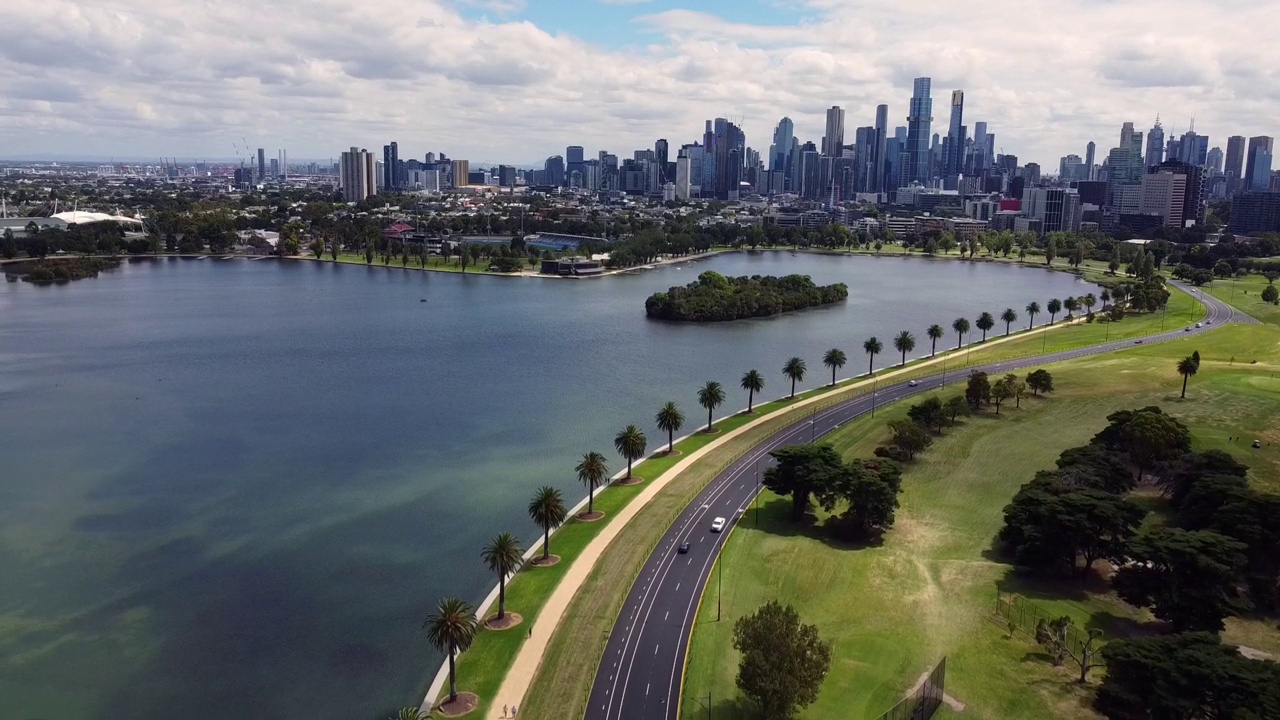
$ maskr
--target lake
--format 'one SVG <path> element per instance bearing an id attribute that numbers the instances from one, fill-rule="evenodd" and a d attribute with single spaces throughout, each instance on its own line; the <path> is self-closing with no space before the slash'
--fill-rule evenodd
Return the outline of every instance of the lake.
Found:
<path id="1" fill-rule="evenodd" d="M 781 367 L 792 354 L 807 358 L 806 389 L 830 380 L 820 356 L 829 347 L 843 347 L 851 360 L 843 375 L 866 370 L 862 341 L 876 334 L 887 348 L 876 365 L 893 364 L 892 336 L 904 328 L 916 334 L 918 355 L 928 352 L 927 326 L 942 323 L 952 347 L 951 320 L 1071 295 L 1097 290 L 1066 274 L 1002 264 L 796 254 L 783 252 L 721 255 L 701 262 L 591 280 L 510 279 L 295 261 L 143 260 L 93 279 L 48 288 L 10 281 L 0 285 L 0 691 L 0 718 L 140 718 L 382 718 L 399 706 L 416 704 L 440 662 L 419 631 L 424 614 L 445 594 L 478 601 L 495 582 L 480 561 L 480 548 L 496 531 L 511 530 L 529 545 L 538 537 L 524 510 L 535 486 L 552 483 L 574 501 L 585 495 L 572 470 L 583 451 L 600 450 L 621 470 L 610 439 L 627 422 L 641 424 L 655 449 L 663 438 L 652 417 L 664 400 L 676 400 L 694 426 L 703 414 L 693 393 L 709 378 L 725 384 L 727 412 L 747 404 L 737 380 L 750 367 L 765 374 L 767 399 L 786 393 Z M 708 269 L 728 275 L 800 273 L 850 286 L 848 302 L 774 318 L 705 325 L 649 321 L 643 299 Z"/>

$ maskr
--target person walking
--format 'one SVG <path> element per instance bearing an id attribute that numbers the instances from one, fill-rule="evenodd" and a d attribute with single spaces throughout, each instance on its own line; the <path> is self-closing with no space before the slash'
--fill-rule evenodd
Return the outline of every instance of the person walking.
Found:
<path id="1" fill-rule="evenodd" d="M 504 718 L 508 718 L 508 706 L 504 704 L 503 709 L 502 716 L 500 717 Z"/>

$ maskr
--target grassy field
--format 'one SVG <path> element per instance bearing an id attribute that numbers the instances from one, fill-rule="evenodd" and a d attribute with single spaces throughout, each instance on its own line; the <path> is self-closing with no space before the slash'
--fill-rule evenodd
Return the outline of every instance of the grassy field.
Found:
<path id="1" fill-rule="evenodd" d="M 1263 322 L 1274 325 L 1280 325 L 1280 306 L 1262 302 L 1261 293 L 1268 283 L 1263 276 L 1251 274 L 1239 279 L 1224 280 L 1218 279 L 1200 289 L 1232 305 L 1240 310 Z"/>
<path id="2" fill-rule="evenodd" d="M 1250 464 L 1253 481 L 1262 489 L 1280 492 L 1280 381 L 1279 331 L 1273 328 L 1232 326 L 1198 337 L 1050 366 L 1058 391 L 1049 398 L 1024 400 L 1022 407 L 974 418 L 947 433 L 907 470 L 897 523 L 880 546 L 853 550 L 787 524 L 784 501 L 764 496 L 758 528 L 749 515 L 730 538 L 724 557 L 723 622 L 715 622 L 715 582 L 709 585 L 694 637 L 684 691 L 683 717 L 700 717 L 709 694 L 716 715 L 738 717 L 750 714 L 734 686 L 737 659 L 731 645 L 732 621 L 774 598 L 791 603 L 834 644 L 833 666 L 818 701 L 800 717 L 876 717 L 894 704 L 923 672 L 945 655 L 948 661 L 947 692 L 966 705 L 963 718 L 1091 718 L 1089 691 L 1074 684 L 1069 670 L 1052 668 L 1026 636 L 1006 637 L 1006 629 L 991 619 L 995 588 L 1022 593 L 1051 611 L 1071 615 L 1079 625 L 1099 627 L 1111 635 L 1139 631 L 1151 618 L 1121 602 L 1102 585 L 1041 584 L 1016 576 L 989 552 L 1005 504 L 1034 471 L 1050 467 L 1062 449 L 1087 442 L 1113 410 L 1158 404 L 1191 426 L 1198 449 L 1219 448 L 1231 451 Z M 905 414 L 905 406 L 891 406 L 884 412 L 849 424 L 830 439 L 845 457 L 865 456 L 886 437 L 885 422 Z M 1232 618 L 1224 638 L 1280 655 L 1280 635 L 1273 623 Z M 1180 377 L 1172 370 L 1176 359 L 1198 349 L 1204 361 L 1184 400 L 1179 400 Z M 1226 438 L 1240 435 L 1267 443 L 1260 451 Z"/>

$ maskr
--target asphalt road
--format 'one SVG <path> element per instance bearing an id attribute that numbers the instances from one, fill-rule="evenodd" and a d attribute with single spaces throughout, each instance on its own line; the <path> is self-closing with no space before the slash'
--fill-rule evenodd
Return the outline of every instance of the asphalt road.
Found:
<path id="1" fill-rule="evenodd" d="M 1131 339 L 1077 349 L 999 362 L 920 378 L 914 387 L 905 382 L 882 386 L 871 396 L 862 396 L 818 411 L 771 436 L 718 475 L 673 523 L 643 567 L 616 621 L 596 676 L 585 717 L 589 720 L 676 719 L 682 680 L 682 669 L 699 601 L 719 552 L 731 526 L 750 513 L 751 504 L 760 489 L 759 478 L 772 460 L 768 453 L 780 447 L 813 441 L 878 406 L 966 379 L 970 371 L 980 370 L 992 375 L 1117 350 L 1137 344 Z M 1205 326 L 1187 331 L 1181 326 L 1141 340 L 1146 344 L 1172 340 L 1232 322 L 1257 322 L 1205 293 L 1194 292 L 1206 306 Z M 714 533 L 709 528 L 717 516 L 727 521 L 724 532 Z M 691 544 L 687 555 L 677 552 L 681 542 Z"/>

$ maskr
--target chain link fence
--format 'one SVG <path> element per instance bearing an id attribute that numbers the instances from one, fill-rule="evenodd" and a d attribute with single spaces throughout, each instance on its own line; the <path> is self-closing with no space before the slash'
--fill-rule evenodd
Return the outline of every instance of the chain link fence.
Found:
<path id="1" fill-rule="evenodd" d="M 1042 607 L 1021 596 L 1011 593 L 1003 593 L 997 590 L 995 608 L 995 612 L 1010 632 L 1021 632 L 1034 642 L 1036 641 L 1036 629 L 1040 621 L 1050 622 L 1062 616 L 1062 612 L 1055 615 Z M 1074 625 L 1070 625 L 1067 629 L 1066 638 L 1071 655 L 1078 657 L 1088 639 L 1087 634 Z"/>
<path id="2" fill-rule="evenodd" d="M 946 658 L 944 657 L 913 693 L 881 716 L 878 720 L 927 720 L 933 716 L 942 704 L 945 691 Z"/>

